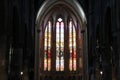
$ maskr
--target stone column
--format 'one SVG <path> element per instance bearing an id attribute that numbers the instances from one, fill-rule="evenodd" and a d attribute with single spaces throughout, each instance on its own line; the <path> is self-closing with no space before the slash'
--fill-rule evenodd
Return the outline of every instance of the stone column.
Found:
<path id="1" fill-rule="evenodd" d="M 115 65 L 115 76 L 116 80 L 119 80 L 120 78 L 120 53 L 119 55 L 120 47 L 120 41 L 119 43 L 120 37 L 118 40 L 118 37 L 116 37 L 114 45 L 114 50 L 115 62 L 114 61 Z M 118 33 L 118 35 L 119 35 L 119 34 Z"/>
<path id="2" fill-rule="evenodd" d="M 8 54 L 5 53 L 7 52 L 6 49 L 6 44 L 7 40 L 6 42 L 6 37 L 2 35 L 1 37 L 0 35 L 0 79 L 3 80 L 7 80 L 7 72 L 9 72 L 5 70 L 9 67 L 8 66 L 6 63 L 6 62 L 9 63 L 7 62 L 8 60 L 6 58 L 6 54 L 7 56 L 8 58 Z"/>
<path id="3" fill-rule="evenodd" d="M 112 62 L 111 53 L 110 46 L 106 44 L 107 45 L 103 46 L 102 53 L 102 60 L 103 74 L 103 80 L 112 80 Z"/>
<path id="4" fill-rule="evenodd" d="M 83 47 L 82 48 L 83 52 L 82 56 L 83 54 L 83 80 L 88 80 L 88 51 L 87 47 L 88 49 L 87 40 L 87 27 L 85 27 L 85 28 L 82 32 L 81 30 L 82 36 L 83 40 L 82 38 L 83 43 Z"/>
<path id="5" fill-rule="evenodd" d="M 37 25 L 36 24 L 35 31 L 35 75 L 34 73 L 35 77 L 34 79 L 36 80 L 40 80 L 37 78 L 39 78 L 39 74 L 38 76 L 39 70 L 39 35 L 40 29 L 39 31 L 37 27 L 39 26 Z"/>

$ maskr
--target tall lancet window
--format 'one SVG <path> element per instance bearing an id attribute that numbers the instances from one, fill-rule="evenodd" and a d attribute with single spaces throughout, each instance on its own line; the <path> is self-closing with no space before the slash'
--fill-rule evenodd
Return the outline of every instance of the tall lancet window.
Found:
<path id="1" fill-rule="evenodd" d="M 45 28 L 44 39 L 44 71 L 50 71 L 51 69 L 51 22 L 49 20 L 48 23 Z"/>
<path id="2" fill-rule="evenodd" d="M 69 60 L 69 70 L 72 71 L 76 71 L 76 34 L 75 27 L 72 21 L 72 19 L 69 23 L 69 48 L 70 52 L 69 50 L 70 55 Z"/>
<path id="3" fill-rule="evenodd" d="M 64 71 L 64 23 L 62 19 L 63 18 L 58 18 L 58 21 L 56 23 L 56 71 Z"/>

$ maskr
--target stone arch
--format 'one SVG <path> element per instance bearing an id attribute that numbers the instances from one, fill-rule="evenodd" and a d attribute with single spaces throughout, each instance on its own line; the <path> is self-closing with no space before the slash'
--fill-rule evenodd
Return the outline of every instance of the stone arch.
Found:
<path id="1" fill-rule="evenodd" d="M 45 14 L 52 8 L 56 5 L 61 4 L 63 4 L 70 8 L 74 13 L 76 16 L 80 18 L 79 20 L 80 24 L 82 21 L 82 25 L 86 25 L 87 23 L 86 17 L 84 12 L 82 8 L 79 3 L 75 0 L 71 0 L 67 1 L 69 0 L 62 1 L 64 0 L 57 1 L 59 0 L 51 0 L 53 1 L 46 0 L 42 6 L 40 8 L 37 15 L 36 20 L 36 24 L 40 24 L 43 22 L 41 22 L 44 18 Z M 80 29 L 85 29 L 82 27 L 87 27 L 85 26 L 81 26 L 82 28 Z"/>
<path id="2" fill-rule="evenodd" d="M 40 43 L 39 36 L 40 34 L 39 33 L 41 32 L 41 28 L 40 27 L 44 24 L 42 24 L 45 17 L 51 9 L 55 6 L 60 4 L 64 5 L 70 9 L 74 14 L 77 18 L 78 19 L 78 23 L 81 25 L 79 26 L 81 29 L 82 40 L 83 42 L 82 48 L 83 52 L 82 50 L 83 60 L 83 67 L 84 65 L 83 69 L 84 67 L 83 72 L 83 76 L 84 80 L 88 80 L 88 60 L 87 45 L 87 28 L 86 26 L 87 22 L 85 14 L 82 8 L 79 3 L 75 0 L 51 0 L 53 1 L 49 0 L 46 0 L 41 7 L 38 12 L 36 19 L 35 35 L 35 80 L 38 80 L 39 79 L 38 75 L 39 77 L 39 70 L 38 72 L 39 64 L 39 57 L 38 57 L 40 52 L 39 51 L 39 46 L 40 48 L 39 43 Z"/>

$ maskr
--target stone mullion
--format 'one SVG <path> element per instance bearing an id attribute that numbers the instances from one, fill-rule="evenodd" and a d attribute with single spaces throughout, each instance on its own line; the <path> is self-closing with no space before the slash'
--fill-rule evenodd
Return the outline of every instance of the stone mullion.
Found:
<path id="1" fill-rule="evenodd" d="M 74 61 L 73 57 L 74 59 L 74 55 L 73 52 L 74 54 L 73 49 L 74 51 L 73 42 L 73 20 L 72 23 L 72 71 L 74 71 Z"/>
<path id="2" fill-rule="evenodd" d="M 56 20 L 54 16 L 53 20 L 52 27 L 51 31 L 52 29 L 51 33 L 52 31 L 51 40 L 51 71 L 54 72 L 56 71 Z"/>
<path id="3" fill-rule="evenodd" d="M 51 57 L 51 71 L 53 71 L 53 67 L 52 69 L 53 65 L 52 67 L 53 63 L 53 49 L 52 51 L 53 47 L 53 21 L 50 22 L 52 22 L 51 25 L 51 51 L 50 49 Z"/>
<path id="4" fill-rule="evenodd" d="M 59 22 L 59 43 L 61 43 L 61 22 Z M 59 57 L 59 72 L 61 69 L 61 57 Z M 59 51 L 61 51 L 61 44 L 59 44 Z M 61 55 L 61 52 L 58 54 Z"/>
<path id="5" fill-rule="evenodd" d="M 64 26 L 65 24 L 64 29 L 64 37 L 65 35 L 64 40 L 64 61 L 65 69 L 64 67 L 65 72 L 69 72 L 69 44 L 68 46 L 69 42 L 69 30 L 68 26 L 67 17 L 65 17 L 65 19 Z"/>

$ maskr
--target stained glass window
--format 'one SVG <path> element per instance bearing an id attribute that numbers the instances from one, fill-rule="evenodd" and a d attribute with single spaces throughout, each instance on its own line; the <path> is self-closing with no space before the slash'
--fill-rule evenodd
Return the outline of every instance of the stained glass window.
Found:
<path id="1" fill-rule="evenodd" d="M 50 21 L 48 21 L 48 25 L 47 23 L 44 34 L 44 71 L 51 71 L 51 53 L 52 55 L 51 51 L 56 54 L 54 54 L 55 56 L 55 61 L 56 71 L 64 71 L 64 60 L 65 62 L 64 57 L 65 57 L 64 54 L 66 54 L 64 48 L 64 47 L 68 45 L 69 47 L 68 51 L 66 52 L 70 54 L 69 58 L 68 56 L 69 60 L 69 70 L 72 71 L 76 71 L 77 67 L 76 66 L 76 34 L 75 25 L 74 25 L 72 20 L 71 19 L 69 23 L 67 24 L 70 24 L 66 27 L 68 27 L 67 29 L 69 33 L 68 36 L 70 38 L 67 39 L 69 43 L 65 45 L 64 42 L 64 41 L 66 37 L 64 36 L 65 32 L 64 27 L 64 23 L 62 18 L 58 18 L 56 24 L 57 25 L 53 28 L 57 29 L 54 31 L 56 31 L 55 34 L 57 36 L 52 36 L 52 25 Z M 53 51 L 55 50 L 50 50 L 52 49 L 51 42 L 52 38 L 51 40 L 51 35 L 54 39 L 54 37 L 56 38 L 56 42 L 54 44 L 53 42 L 53 47 L 55 44 L 56 48 L 53 48 L 57 50 Z"/>
<path id="2" fill-rule="evenodd" d="M 48 23 L 45 29 L 44 38 L 44 71 L 50 71 L 51 69 L 51 22 L 49 20 Z"/>
<path id="3" fill-rule="evenodd" d="M 69 65 L 69 70 L 72 71 L 76 71 L 76 34 L 75 27 L 72 21 L 70 21 L 69 24 L 69 51 L 70 49 L 69 53 L 70 52 Z"/>
<path id="4" fill-rule="evenodd" d="M 56 24 L 56 71 L 64 71 L 64 24 L 62 20 L 62 18 L 58 18 L 58 20 Z"/>

